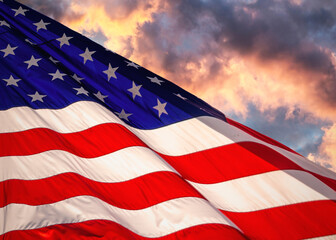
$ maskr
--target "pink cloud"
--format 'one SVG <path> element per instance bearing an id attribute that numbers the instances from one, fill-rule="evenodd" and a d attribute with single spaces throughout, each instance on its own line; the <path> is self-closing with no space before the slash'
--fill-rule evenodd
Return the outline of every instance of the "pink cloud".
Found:
<path id="1" fill-rule="evenodd" d="M 335 171 L 336 171 L 336 123 L 334 123 L 331 127 L 327 128 L 322 128 L 325 133 L 323 137 L 321 145 L 320 145 L 317 153 L 313 153 L 309 154 L 308 158 L 313 161 L 318 163 L 323 166 L 330 168 Z"/>

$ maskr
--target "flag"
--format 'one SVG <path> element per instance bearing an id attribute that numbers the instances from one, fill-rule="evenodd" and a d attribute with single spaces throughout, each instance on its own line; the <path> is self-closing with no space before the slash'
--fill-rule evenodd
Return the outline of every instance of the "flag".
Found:
<path id="1" fill-rule="evenodd" d="M 13 0 L 1 0 L 0 5 L 0 212 L 0 239 L 182 239 L 306 239 L 311 238 L 336 239 L 336 174 L 311 162 L 287 147 L 232 120 L 211 106 L 169 81 L 101 46 L 55 21 Z"/>

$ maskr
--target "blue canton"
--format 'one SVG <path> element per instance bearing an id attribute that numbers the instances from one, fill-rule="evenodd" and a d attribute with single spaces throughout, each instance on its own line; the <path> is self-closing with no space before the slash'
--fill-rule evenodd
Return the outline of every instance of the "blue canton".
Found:
<path id="1" fill-rule="evenodd" d="M 28 106 L 34 109 L 60 109 L 79 101 L 94 101 L 106 107 L 131 126 L 142 129 L 153 129 L 195 117 L 202 116 L 212 116 L 226 120 L 223 114 L 198 98 L 172 83 L 92 41 L 84 36 L 41 14 L 13 0 L 4 0 L 0 5 L 0 110 L 5 110 L 15 107 Z"/>

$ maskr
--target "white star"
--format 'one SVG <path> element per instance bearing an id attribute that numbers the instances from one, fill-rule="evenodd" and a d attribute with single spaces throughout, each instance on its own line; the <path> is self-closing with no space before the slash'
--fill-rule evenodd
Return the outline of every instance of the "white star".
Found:
<path id="1" fill-rule="evenodd" d="M 37 33 L 40 29 L 44 29 L 47 30 L 47 27 L 45 27 L 51 23 L 44 22 L 41 18 L 40 22 L 34 23 L 35 26 L 37 26 L 37 31 L 36 29 Z"/>
<path id="2" fill-rule="evenodd" d="M 122 119 L 129 121 L 128 117 L 132 115 L 132 113 L 126 113 L 123 108 L 120 113 L 116 112 L 115 112 L 121 120 Z"/>
<path id="3" fill-rule="evenodd" d="M 63 80 L 64 82 L 63 76 L 65 76 L 67 75 L 62 73 L 57 69 L 55 73 L 49 73 L 49 75 L 51 75 L 53 77 L 52 80 L 53 81 L 57 79 Z"/>
<path id="4" fill-rule="evenodd" d="M 11 10 L 15 11 L 15 16 L 14 14 L 15 17 L 20 14 L 24 15 L 25 17 L 25 12 L 29 10 L 27 9 L 23 9 L 21 6 L 17 9 L 13 9 Z"/>
<path id="5" fill-rule="evenodd" d="M 0 21 L 0 26 L 8 26 L 6 27 L 10 28 L 10 26 L 5 20 L 1 20 L 3 21 Z"/>
<path id="6" fill-rule="evenodd" d="M 156 77 L 146 77 L 151 80 L 150 81 L 159 85 L 161 85 L 162 81 L 163 82 L 165 81 L 160 80 Z"/>
<path id="7" fill-rule="evenodd" d="M 60 42 L 60 49 L 64 44 L 69 46 L 70 45 L 69 40 L 73 38 L 74 37 L 67 37 L 65 33 L 64 33 L 62 37 L 57 39 L 56 40 Z"/>
<path id="8" fill-rule="evenodd" d="M 100 101 L 105 102 L 105 100 L 103 100 L 109 96 L 105 95 L 102 95 L 100 91 L 98 91 L 97 94 L 94 94 Z"/>
<path id="9" fill-rule="evenodd" d="M 158 112 L 159 118 L 163 112 L 164 113 L 168 115 L 168 114 L 165 109 L 167 103 L 162 103 L 158 100 L 160 99 L 157 99 L 157 105 L 153 107 L 153 108 L 157 110 Z"/>
<path id="10" fill-rule="evenodd" d="M 71 77 L 74 79 L 78 82 L 81 83 L 79 82 L 85 78 L 81 78 L 75 74 Z"/>
<path id="11" fill-rule="evenodd" d="M 177 93 L 178 94 L 174 93 L 176 96 L 184 100 L 187 100 L 187 98 L 183 97 L 181 94 Z"/>
<path id="12" fill-rule="evenodd" d="M 18 86 L 17 82 L 21 80 L 22 79 L 15 79 L 11 74 L 9 78 L 10 79 L 2 79 L 7 82 L 7 85 L 5 86 L 11 86 L 9 85 L 17 86 L 18 88 Z"/>
<path id="13" fill-rule="evenodd" d="M 118 68 L 119 67 L 112 68 L 110 64 L 109 63 L 108 69 L 102 72 L 106 74 L 107 74 L 108 78 L 108 80 L 109 82 L 111 77 L 112 77 L 116 79 L 117 79 L 117 75 L 116 77 L 115 73 Z"/>
<path id="14" fill-rule="evenodd" d="M 43 102 L 43 98 L 47 96 L 48 95 L 40 95 L 36 90 L 35 94 L 29 95 L 28 96 L 32 97 L 32 98 L 31 102 L 38 101 Z"/>
<path id="15" fill-rule="evenodd" d="M 78 88 L 72 88 L 75 89 L 77 91 L 76 95 L 83 94 L 87 96 L 88 96 L 88 91 L 86 90 L 82 87 Z"/>
<path id="16" fill-rule="evenodd" d="M 58 61 L 51 56 L 49 58 L 50 62 L 51 61 L 55 64 L 59 63 L 59 61 Z"/>
<path id="17" fill-rule="evenodd" d="M 92 56 L 96 51 L 90 51 L 88 50 L 90 49 L 86 48 L 85 52 L 81 54 L 78 55 L 82 57 L 83 57 L 84 63 L 85 64 L 87 60 L 92 61 L 93 61 Z"/>
<path id="18" fill-rule="evenodd" d="M 137 69 L 140 67 L 140 66 L 136 64 L 133 62 L 125 61 L 127 64 L 127 66 L 133 67 Z"/>
<path id="19" fill-rule="evenodd" d="M 132 93 L 132 96 L 134 100 L 136 96 L 142 97 L 142 96 L 139 91 L 142 86 L 143 85 L 139 85 L 137 86 L 134 82 L 133 80 L 132 84 L 132 88 L 128 89 L 128 91 Z"/>
<path id="20" fill-rule="evenodd" d="M 24 62 L 24 63 L 28 64 L 27 70 L 28 69 L 32 66 L 36 66 L 39 67 L 38 62 L 39 61 L 43 58 L 39 58 L 35 59 L 33 55 L 32 55 L 31 59 Z"/>
<path id="21" fill-rule="evenodd" d="M 0 51 L 4 52 L 4 56 L 2 57 L 5 57 L 9 55 L 9 54 L 14 55 L 15 55 L 14 50 L 19 47 L 11 47 L 9 43 L 6 48 L 1 50 Z"/>

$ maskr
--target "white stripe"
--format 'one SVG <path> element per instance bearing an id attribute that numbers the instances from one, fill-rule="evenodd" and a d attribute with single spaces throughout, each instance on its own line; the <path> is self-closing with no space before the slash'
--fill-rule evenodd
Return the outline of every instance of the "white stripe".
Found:
<path id="1" fill-rule="evenodd" d="M 80 131 L 104 123 L 118 123 L 126 127 L 148 145 L 152 149 L 163 154 L 174 156 L 184 155 L 233 143 L 246 141 L 259 143 L 267 146 L 285 156 L 303 168 L 329 178 L 336 179 L 336 173 L 317 165 L 301 156 L 262 141 L 231 125 L 221 120 L 207 116 L 195 118 L 173 124 L 153 130 L 140 130 L 129 126 L 116 117 L 113 113 L 99 104 L 92 102 L 81 101 L 73 104 L 65 108 L 57 110 L 43 109 L 36 110 L 26 107 L 17 107 L 4 111 L 0 111 L 0 133 L 21 131 L 39 127 L 52 129 L 58 132 L 65 133 Z"/>
<path id="2" fill-rule="evenodd" d="M 213 184 L 202 184 L 190 182 L 199 192 L 217 208 L 224 210 L 236 212 L 247 212 L 260 210 L 292 204 L 301 203 L 312 201 L 332 199 L 332 200 L 336 200 L 336 192 L 325 184 L 307 172 L 295 170 L 287 170 L 285 171 L 277 171 L 260 174 L 219 183 Z"/>
<path id="3" fill-rule="evenodd" d="M 0 111 L 0 133 L 21 131 L 36 128 L 46 128 L 63 133 L 68 133 L 81 131 L 100 124 L 107 123 L 117 123 L 124 126 L 145 142 L 148 146 L 157 151 L 164 154 L 177 156 L 211 148 L 218 145 L 232 143 L 232 141 L 223 135 L 215 133 L 216 131 L 208 127 L 203 123 L 197 119 L 192 119 L 174 124 L 164 127 L 152 130 L 140 130 L 129 126 L 123 122 L 110 111 L 99 104 L 92 102 L 80 101 L 60 110 L 40 109 L 36 110 L 26 107 L 17 107 L 4 111 Z M 192 140 L 188 140 L 194 133 L 195 135 Z M 194 132 L 197 128 L 197 133 Z"/>
<path id="4" fill-rule="evenodd" d="M 32 109 L 28 107 L 16 107 L 6 110 L 0 112 L 0 133 L 23 131 L 25 130 L 37 128 L 48 128 L 63 133 L 68 133 L 81 131 L 94 126 L 105 123 L 118 123 L 122 124 L 122 121 L 106 108 L 97 103 L 88 101 L 79 101 L 68 106 L 62 109 Z"/>
<path id="5" fill-rule="evenodd" d="M 27 180 L 41 179 L 68 172 L 73 172 L 93 180 L 101 182 L 117 182 L 126 181 L 150 173 L 164 171 L 177 172 L 163 160 L 149 149 L 142 147 L 131 147 L 100 157 L 91 159 L 81 158 L 70 153 L 57 150 L 44 152 L 39 154 L 27 156 L 13 156 L 0 158 L 0 180 L 18 179 Z M 332 199 L 336 199 L 336 192 L 311 175 L 302 171 L 292 170 L 275 171 L 214 184 L 202 184 L 189 182 L 216 207 L 224 210 L 242 212 L 252 211 L 264 209 L 296 203 L 318 200 Z"/>
<path id="6" fill-rule="evenodd" d="M 160 157 L 150 149 L 143 147 L 130 147 L 96 158 L 82 158 L 67 152 L 59 150 L 48 151 L 33 155 L 25 156 L 16 156 L 0 157 L 0 181 L 12 179 L 31 180 L 42 179 L 63 173 L 72 172 L 93 180 L 100 182 L 118 182 L 130 180 L 150 173 L 164 171 L 177 172 Z"/>
<path id="7" fill-rule="evenodd" d="M 306 240 L 335 240 L 336 239 L 336 235 L 329 235 L 327 236 L 320 237 L 305 239 Z"/>
<path id="8" fill-rule="evenodd" d="M 0 235 L 11 231 L 18 230 L 35 229 L 58 224 L 75 223 L 98 219 L 101 220 L 110 220 L 118 223 L 128 229 L 144 237 L 161 237 L 192 226 L 211 223 L 229 225 L 235 227 L 226 217 L 216 210 L 205 200 L 198 198 L 181 198 L 168 201 L 140 210 L 127 210 L 118 208 L 110 205 L 96 198 L 89 196 L 79 196 L 55 203 L 46 205 L 32 206 L 21 204 L 12 204 L 0 209 Z"/>
<path id="9" fill-rule="evenodd" d="M 101 157 L 89 159 L 81 158 L 70 153 L 58 150 L 45 152 L 28 156 L 13 156 L 0 158 L 0 181 L 12 179 L 32 180 L 37 179 L 41 179 L 68 172 L 73 172 L 93 180 L 101 182 L 117 182 L 126 181 L 150 173 L 161 171 L 177 172 L 152 151 L 144 147 L 130 147 Z M 336 192 L 310 174 L 301 171 L 293 170 L 270 172 L 214 184 L 202 184 L 189 182 L 216 207 L 224 210 L 242 212 L 253 211 L 297 203 L 317 200 L 336 199 Z"/>
<path id="10" fill-rule="evenodd" d="M 208 127 L 212 129 L 216 130 L 218 136 L 220 134 L 224 135 L 236 143 L 243 142 L 253 142 L 261 144 L 266 146 L 272 149 L 286 157 L 299 166 L 307 170 L 332 179 L 336 179 L 336 173 L 326 168 L 316 164 L 302 156 L 286 150 L 282 148 L 265 142 L 252 136 L 244 131 L 216 118 L 206 117 L 201 117 L 200 120 Z"/>

